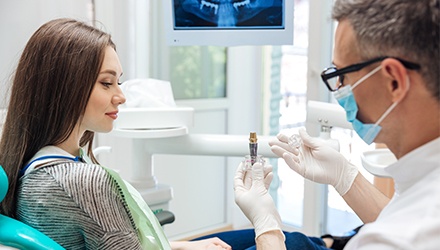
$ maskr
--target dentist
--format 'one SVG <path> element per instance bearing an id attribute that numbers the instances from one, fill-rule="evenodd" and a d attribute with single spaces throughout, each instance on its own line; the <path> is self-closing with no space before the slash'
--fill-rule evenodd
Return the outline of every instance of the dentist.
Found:
<path id="1" fill-rule="evenodd" d="M 277 140 L 270 143 L 273 152 L 284 159 L 290 168 L 306 178 L 315 182 L 332 185 L 365 224 L 356 235 L 348 243 L 344 249 L 436 249 L 440 244 L 439 234 L 440 230 L 440 128 L 440 49 L 440 0 L 338 0 L 334 2 L 333 17 L 338 23 L 335 35 L 333 66 L 324 70 L 321 75 L 324 83 L 344 109 L 357 134 L 367 143 L 385 143 L 399 161 L 384 169 L 395 181 L 395 193 L 391 201 L 360 174 L 357 167 L 346 160 L 340 153 L 325 145 L 320 139 L 310 137 L 305 130 L 299 132 L 303 142 L 301 153 L 287 144 L 287 136 L 280 134 Z M 268 206 L 267 197 L 261 194 L 253 194 L 253 207 Z M 242 202 L 242 191 L 239 191 L 236 200 L 246 215 L 251 215 Z M 262 226 L 271 232 L 277 232 L 269 224 L 259 225 L 259 220 L 251 220 L 260 231 Z M 268 235 L 264 241 L 278 244 L 281 238 Z M 253 186 L 245 191 L 251 195 Z M 272 210 L 272 217 L 276 217 L 277 212 Z"/>

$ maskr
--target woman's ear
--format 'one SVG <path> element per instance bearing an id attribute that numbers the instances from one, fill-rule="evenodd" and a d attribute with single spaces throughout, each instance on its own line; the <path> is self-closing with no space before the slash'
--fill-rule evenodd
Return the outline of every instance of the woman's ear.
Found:
<path id="1" fill-rule="evenodd" d="M 398 102 L 404 98 L 410 87 L 410 81 L 408 71 L 402 63 L 396 59 L 392 58 L 388 58 L 381 62 L 384 75 L 387 79 L 388 85 L 387 87 L 392 97 L 392 102 Z"/>

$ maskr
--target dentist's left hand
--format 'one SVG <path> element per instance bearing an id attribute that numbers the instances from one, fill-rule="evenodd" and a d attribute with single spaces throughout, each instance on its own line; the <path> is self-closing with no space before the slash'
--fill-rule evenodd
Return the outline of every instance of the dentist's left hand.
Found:
<path id="1" fill-rule="evenodd" d="M 235 201 L 240 208 L 253 225 L 257 239 L 262 234 L 269 231 L 276 230 L 282 232 L 281 227 L 281 219 L 272 198 L 268 192 L 268 188 L 273 177 L 270 166 L 266 170 L 266 174 L 263 165 L 259 163 L 255 163 L 252 168 L 252 171 L 244 171 L 241 163 L 236 170 L 234 181 Z"/>
<path id="2" fill-rule="evenodd" d="M 269 142 L 272 152 L 283 158 L 288 166 L 293 170 L 307 179 L 319 183 L 332 185 L 341 196 L 345 195 L 350 189 L 353 184 L 355 179 L 359 172 L 356 166 L 350 162 L 340 153 L 330 146 L 323 139 L 311 137 L 304 129 L 300 129 L 299 134 L 303 143 L 301 147 L 301 151 L 288 145 L 288 136 L 283 134 L 277 136 L 278 140 L 276 140 Z"/>

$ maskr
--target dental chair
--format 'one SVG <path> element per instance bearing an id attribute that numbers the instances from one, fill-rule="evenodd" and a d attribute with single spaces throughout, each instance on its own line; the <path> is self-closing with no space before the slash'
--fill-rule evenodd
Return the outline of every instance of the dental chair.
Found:
<path id="1" fill-rule="evenodd" d="M 20 249 L 33 249 L 37 250 L 50 249 L 58 250 L 64 249 L 60 245 L 50 238 L 39 231 L 19 221 L 1 214 L 0 215 L 0 245 L 7 246 Z M 0 166 L 0 202 L 3 200 L 8 190 L 9 183 L 8 178 L 2 166 Z"/>

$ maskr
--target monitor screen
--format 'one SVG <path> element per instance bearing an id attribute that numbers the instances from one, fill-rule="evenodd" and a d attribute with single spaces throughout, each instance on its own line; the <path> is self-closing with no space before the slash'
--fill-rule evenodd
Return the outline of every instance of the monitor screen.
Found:
<path id="1" fill-rule="evenodd" d="M 165 25 L 168 44 L 177 46 L 190 45 L 207 45 L 228 46 L 251 45 L 293 45 L 293 0 L 163 0 L 165 15 Z"/>

